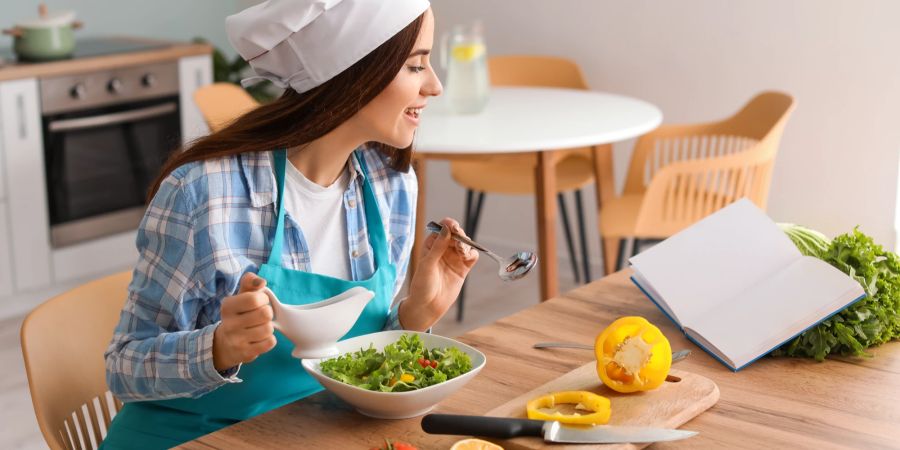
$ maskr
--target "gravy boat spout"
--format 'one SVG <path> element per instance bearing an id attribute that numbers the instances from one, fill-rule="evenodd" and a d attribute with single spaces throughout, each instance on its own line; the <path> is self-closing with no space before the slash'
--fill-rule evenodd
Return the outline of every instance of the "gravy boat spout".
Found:
<path id="1" fill-rule="evenodd" d="M 301 305 L 283 304 L 269 288 L 264 288 L 274 312 L 273 326 L 294 344 L 293 357 L 301 359 L 310 358 L 323 358 L 335 356 L 339 353 L 335 345 L 339 339 L 349 332 L 367 305 L 374 297 L 373 291 L 360 287 L 355 287 L 328 299 L 313 303 Z"/>

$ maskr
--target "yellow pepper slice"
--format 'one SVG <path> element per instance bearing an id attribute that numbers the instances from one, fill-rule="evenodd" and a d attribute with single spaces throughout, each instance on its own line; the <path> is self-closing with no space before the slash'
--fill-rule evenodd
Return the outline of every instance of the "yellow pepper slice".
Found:
<path id="1" fill-rule="evenodd" d="M 554 421 L 571 424 L 588 424 L 592 425 L 605 424 L 609 421 L 611 410 L 610 401 L 606 398 L 588 391 L 561 391 L 535 398 L 527 403 L 527 415 L 529 419 L 537 420 Z M 583 407 L 593 412 L 583 415 L 578 413 L 570 414 L 564 414 L 558 411 L 551 413 L 540 410 L 553 408 L 559 404 L 574 404 Z"/>
<path id="2" fill-rule="evenodd" d="M 671 347 L 669 342 L 660 330 L 642 317 L 630 316 L 617 319 L 599 334 L 595 343 L 595 353 L 597 361 L 597 372 L 603 383 L 615 391 L 625 393 L 651 390 L 660 386 L 665 380 L 671 366 Z"/>

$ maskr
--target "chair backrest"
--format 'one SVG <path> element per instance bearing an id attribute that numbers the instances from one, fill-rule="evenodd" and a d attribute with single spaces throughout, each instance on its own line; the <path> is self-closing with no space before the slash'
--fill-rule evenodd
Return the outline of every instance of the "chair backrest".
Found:
<path id="1" fill-rule="evenodd" d="M 37 307 L 25 318 L 21 330 L 21 343 L 31 396 L 38 424 L 49 447 L 53 449 L 86 449 L 97 448 L 105 435 L 111 420 L 122 404 L 109 393 L 105 378 L 104 353 L 110 342 L 127 294 L 127 287 L 132 275 L 129 270 L 82 285 L 51 299 Z"/>
<path id="2" fill-rule="evenodd" d="M 785 93 L 766 92 L 756 96 L 732 117 L 716 123 L 682 126 L 666 126 L 640 138 L 637 143 L 626 183 L 625 194 L 644 193 L 636 225 L 636 235 L 640 237 L 664 237 L 669 236 L 742 197 L 747 197 L 762 209 L 766 208 L 773 166 L 785 124 L 795 106 L 795 100 Z"/>
<path id="3" fill-rule="evenodd" d="M 245 113 L 259 106 L 258 102 L 241 87 L 231 83 L 220 82 L 201 87 L 194 92 L 194 99 L 206 123 L 212 132 L 220 130 Z"/>
<path id="4" fill-rule="evenodd" d="M 488 66 L 492 85 L 499 86 L 557 87 L 575 89 L 588 89 L 583 73 L 576 63 L 564 58 L 534 55 L 505 55 L 503 56 L 493 56 L 488 59 Z"/>

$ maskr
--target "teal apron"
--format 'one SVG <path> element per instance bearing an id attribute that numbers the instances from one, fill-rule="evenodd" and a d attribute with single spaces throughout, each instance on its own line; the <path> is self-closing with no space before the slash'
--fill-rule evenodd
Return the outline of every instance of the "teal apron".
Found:
<path id="1" fill-rule="evenodd" d="M 241 367 L 239 375 L 243 382 L 224 385 L 198 398 L 126 403 L 111 424 L 102 448 L 169 448 L 313 394 L 323 389 L 302 367 L 299 360 L 292 357 L 293 343 L 276 331 L 277 344 L 273 349 Z M 370 301 L 353 327 L 342 339 L 380 331 L 386 323 L 396 276 L 395 266 L 389 264 L 387 239 L 364 159 L 358 156 L 363 173 L 364 207 L 369 240 L 374 253 L 376 271 L 370 279 L 359 281 L 348 281 L 327 276 L 283 268 L 281 263 L 284 234 L 284 177 L 287 158 L 285 150 L 276 150 L 275 167 L 278 190 L 278 215 L 276 232 L 268 262 L 262 265 L 258 273 L 283 303 L 295 305 L 308 304 L 332 297 L 358 285 L 376 293 L 374 299 Z"/>

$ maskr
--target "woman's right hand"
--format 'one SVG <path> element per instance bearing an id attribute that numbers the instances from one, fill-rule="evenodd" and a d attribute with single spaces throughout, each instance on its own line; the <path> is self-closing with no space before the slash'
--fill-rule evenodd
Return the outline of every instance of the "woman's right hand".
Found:
<path id="1" fill-rule="evenodd" d="M 273 312 L 268 296 L 262 291 L 266 284 L 265 280 L 252 272 L 248 272 L 242 276 L 237 294 L 224 298 L 221 304 L 221 322 L 214 332 L 213 343 L 213 358 L 214 366 L 217 371 L 223 371 L 244 363 L 250 362 L 275 347 L 276 339 L 274 335 Z"/>

